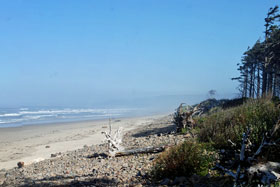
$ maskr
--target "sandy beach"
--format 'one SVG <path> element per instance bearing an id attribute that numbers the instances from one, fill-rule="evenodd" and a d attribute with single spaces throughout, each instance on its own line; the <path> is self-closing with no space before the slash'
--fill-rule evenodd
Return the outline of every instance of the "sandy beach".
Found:
<path id="1" fill-rule="evenodd" d="M 22 161 L 27 165 L 36 162 L 51 158 L 51 154 L 56 154 L 79 149 L 87 145 L 87 146 L 99 144 L 104 141 L 104 135 L 101 134 L 102 131 L 108 131 L 109 119 L 103 120 L 55 124 L 33 125 L 29 125 L 20 127 L 8 128 L 0 128 L 0 169 L 10 169 L 17 166 L 18 161 Z M 133 118 L 113 119 L 111 121 L 113 131 L 114 130 L 120 127 L 124 129 L 125 132 L 143 126 L 148 125 L 155 120 L 160 118 L 165 115 L 153 115 L 155 116 L 137 117 Z"/>
<path id="2" fill-rule="evenodd" d="M 190 134 L 175 134 L 176 126 L 173 124 L 172 115 L 158 115 L 152 116 L 111 120 L 113 129 L 120 127 L 124 128 L 122 143 L 124 150 L 133 150 L 148 147 L 162 147 L 161 151 L 154 151 L 142 154 L 141 153 L 117 157 L 113 157 L 109 156 L 107 143 L 102 143 L 103 138 L 101 131 L 108 131 L 108 120 L 65 124 L 61 124 L 53 129 L 52 125 L 42 126 L 36 128 L 28 127 L 24 127 L 25 131 L 21 130 L 22 134 L 17 137 L 11 137 L 13 130 L 7 130 L 7 138 L 10 142 L 11 151 L 6 153 L 0 153 L 8 158 L 15 154 L 19 158 L 0 163 L 4 166 L 12 169 L 0 169 L 0 186 L 85 186 L 158 186 L 160 183 L 154 183 L 150 177 L 150 172 L 156 159 L 164 149 L 177 144 L 191 138 Z M 29 146 L 22 151 L 22 156 L 14 153 L 28 141 Z M 30 163 L 22 167 L 16 167 L 15 165 L 18 160 Z M 44 160 L 37 162 L 33 159 L 46 157 Z M 62 152 L 51 158 L 50 154 Z M 178 184 L 178 180 L 175 180 L 170 183 Z M 27 136 L 31 139 L 23 138 Z M 9 149 L 6 145 L 5 150 Z M 28 152 L 28 149 L 33 150 Z"/>

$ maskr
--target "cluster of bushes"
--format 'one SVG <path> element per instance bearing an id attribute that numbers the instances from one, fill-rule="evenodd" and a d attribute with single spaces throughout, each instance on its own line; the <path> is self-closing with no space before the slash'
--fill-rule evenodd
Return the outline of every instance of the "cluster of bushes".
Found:
<path id="1" fill-rule="evenodd" d="M 157 179 L 170 178 L 178 176 L 190 176 L 194 174 L 201 175 L 205 175 L 213 165 L 215 159 L 213 159 L 214 151 L 210 147 L 217 149 L 228 149 L 232 148 L 229 139 L 240 147 L 242 142 L 242 134 L 250 127 L 250 141 L 255 146 L 256 150 L 260 144 L 265 133 L 271 131 L 279 119 L 280 114 L 279 101 L 280 100 L 268 98 L 263 98 L 261 99 L 249 99 L 246 101 L 239 99 L 237 105 L 233 100 L 233 102 L 224 107 L 220 107 L 207 115 L 195 119 L 197 126 L 194 130 L 197 134 L 198 139 L 194 142 L 185 142 L 170 149 L 161 154 L 156 160 L 152 172 L 152 176 Z M 279 139 L 279 134 L 277 136 Z"/>
<path id="2" fill-rule="evenodd" d="M 262 140 L 264 133 L 270 131 L 279 120 L 280 110 L 276 103 L 272 99 L 266 98 L 255 100 L 249 100 L 244 104 L 237 107 L 229 108 L 224 110 L 220 110 L 215 113 L 213 113 L 198 120 L 198 127 L 199 131 L 198 136 L 199 140 L 203 142 L 211 142 L 217 148 L 230 148 L 231 145 L 228 140 L 230 140 L 238 145 L 241 145 L 242 138 L 242 134 L 246 131 L 247 128 L 250 128 L 250 141 L 255 145 L 259 145 Z"/>
<path id="3" fill-rule="evenodd" d="M 156 163 L 152 171 L 153 178 L 157 179 L 170 178 L 174 178 L 177 176 L 190 176 L 194 174 L 201 175 L 206 175 L 213 164 L 215 154 L 213 150 L 209 144 L 205 144 L 190 142 L 185 141 L 185 142 L 179 145 L 173 147 L 164 152 L 156 159 Z"/>

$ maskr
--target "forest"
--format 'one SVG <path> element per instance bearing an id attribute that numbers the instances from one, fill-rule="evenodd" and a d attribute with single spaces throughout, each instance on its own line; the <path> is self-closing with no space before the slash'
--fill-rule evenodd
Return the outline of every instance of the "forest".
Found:
<path id="1" fill-rule="evenodd" d="M 268 94 L 280 97 L 280 32 L 279 23 L 280 19 L 279 8 L 280 7 L 276 6 L 269 9 L 267 14 L 264 20 L 264 40 L 258 39 L 253 46 L 248 48 L 244 53 L 241 60 L 241 63 L 238 63 L 238 71 L 241 73 L 239 77 L 232 78 L 232 80 L 236 80 L 240 83 L 238 88 L 241 94 L 241 97 L 259 98 Z"/>

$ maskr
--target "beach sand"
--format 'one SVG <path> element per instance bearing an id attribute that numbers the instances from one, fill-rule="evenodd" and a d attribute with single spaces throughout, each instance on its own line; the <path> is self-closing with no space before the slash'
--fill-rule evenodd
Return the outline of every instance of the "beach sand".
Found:
<path id="1" fill-rule="evenodd" d="M 26 164 L 28 164 L 51 158 L 51 154 L 56 154 L 60 152 L 62 153 L 68 151 L 76 150 L 86 145 L 94 145 L 102 143 L 104 140 L 104 135 L 101 134 L 102 131 L 108 131 L 109 120 L 101 120 L 80 122 L 76 122 L 55 124 L 33 125 L 29 125 L 20 127 L 8 128 L 0 128 L 0 169 L 10 169 L 17 166 L 18 161 L 22 161 Z M 166 114 L 162 115 L 158 115 L 142 117 L 115 119 L 111 119 L 112 130 L 117 130 L 120 126 L 125 132 L 142 126 L 148 125 L 154 121 L 166 115 Z"/>
<path id="2" fill-rule="evenodd" d="M 93 137 L 90 142 L 89 146 L 83 146 L 84 142 L 78 145 L 79 138 L 76 140 L 66 140 L 68 146 L 71 143 L 70 148 L 75 150 L 64 152 L 52 158 L 49 155 L 51 151 L 46 155 L 48 159 L 21 167 L 14 167 L 8 170 L 0 169 L 0 186 L 78 186 L 158 186 L 161 182 L 151 180 L 150 173 L 156 160 L 160 154 L 160 151 L 147 154 L 138 154 L 116 157 L 109 156 L 107 143 L 92 145 Z M 112 124 L 115 130 L 119 125 L 127 129 L 123 134 L 122 143 L 124 150 L 138 149 L 140 148 L 155 147 L 163 149 L 176 145 L 193 137 L 189 134 L 176 134 L 176 126 L 173 122 L 173 115 L 165 115 L 161 116 L 152 116 L 148 117 L 112 120 Z M 108 130 L 108 128 L 101 128 L 109 122 L 104 121 L 100 121 L 91 123 L 102 126 L 96 131 Z M 76 131 L 80 131 L 93 130 L 89 127 L 83 128 L 77 127 Z M 42 147 L 40 150 L 50 149 L 57 144 L 49 144 L 51 148 L 46 148 Z M 68 133 L 73 133 L 71 137 L 75 137 L 75 127 Z M 79 133 L 87 137 L 90 133 Z M 185 179 L 183 184 L 190 184 Z M 168 183 L 173 184 L 172 180 Z M 82 126 L 88 126 L 91 122 L 88 124 Z M 102 135 L 99 141 L 103 139 Z M 81 146 L 79 149 L 76 145 Z M 100 134 L 94 131 L 93 136 L 95 133 Z M 67 146 L 63 149 L 67 150 Z M 174 184 L 177 183 L 175 179 Z"/>

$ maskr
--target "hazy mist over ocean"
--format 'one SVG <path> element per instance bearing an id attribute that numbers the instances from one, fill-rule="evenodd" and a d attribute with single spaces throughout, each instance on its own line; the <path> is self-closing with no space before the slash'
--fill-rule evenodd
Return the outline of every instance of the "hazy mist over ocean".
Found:
<path id="1" fill-rule="evenodd" d="M 170 95 L 128 98 L 101 100 L 90 106 L 85 105 L 77 106 L 71 106 L 71 102 L 68 106 L 47 105 L 49 106 L 24 106 L 0 107 L 0 127 L 13 127 L 25 125 L 68 122 L 114 118 L 131 117 L 168 113 L 172 113 L 181 102 L 192 105 L 204 99 L 208 99 L 206 94 L 204 95 Z M 217 98 L 231 98 L 235 96 L 232 94 L 217 96 Z"/>

